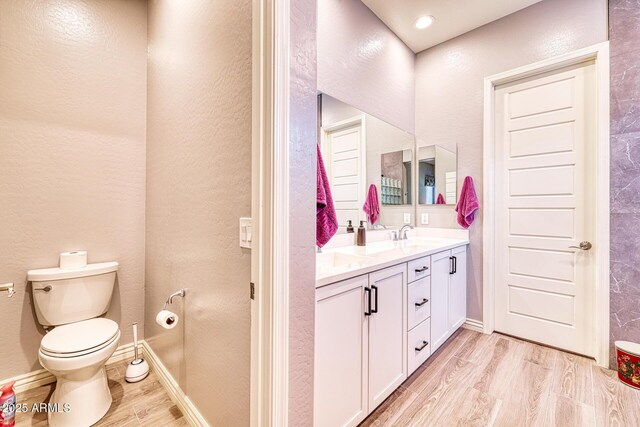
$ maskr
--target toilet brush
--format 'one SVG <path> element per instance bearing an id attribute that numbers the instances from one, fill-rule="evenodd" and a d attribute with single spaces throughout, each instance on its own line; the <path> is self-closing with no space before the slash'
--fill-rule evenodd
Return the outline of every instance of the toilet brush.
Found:
<path id="1" fill-rule="evenodd" d="M 139 357 L 138 351 L 137 330 L 137 323 L 133 323 L 134 350 L 135 354 L 135 358 L 127 367 L 125 375 L 125 380 L 130 383 L 138 382 L 146 378 L 149 372 L 149 365 L 143 358 Z"/>

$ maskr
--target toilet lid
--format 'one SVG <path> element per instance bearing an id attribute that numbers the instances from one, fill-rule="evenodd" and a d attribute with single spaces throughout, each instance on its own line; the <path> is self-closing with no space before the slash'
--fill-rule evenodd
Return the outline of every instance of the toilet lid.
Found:
<path id="1" fill-rule="evenodd" d="M 119 331 L 118 324 L 110 319 L 102 318 L 97 318 L 68 324 L 56 327 L 42 338 L 40 349 L 44 352 L 61 357 L 84 354 L 98 350 L 113 341 L 117 337 Z"/>

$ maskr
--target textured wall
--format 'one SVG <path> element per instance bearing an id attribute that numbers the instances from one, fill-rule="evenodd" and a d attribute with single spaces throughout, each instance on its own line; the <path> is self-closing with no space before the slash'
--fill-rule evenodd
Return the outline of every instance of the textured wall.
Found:
<path id="1" fill-rule="evenodd" d="M 415 106 L 414 75 L 415 55 L 384 23 L 359 0 L 319 0 L 318 5 L 318 89 L 340 100 L 409 132 L 414 132 Z"/>
<path id="2" fill-rule="evenodd" d="M 482 178 L 483 82 L 484 77 L 607 40 L 606 0 L 545 0 L 530 7 L 418 54 L 416 64 L 416 134 L 420 145 L 429 145 L 435 143 L 456 143 L 458 147 L 458 189 L 466 175 L 472 176 L 479 196 L 482 202 Z M 468 318 L 482 320 L 482 210 L 476 222 L 471 228 L 471 248 L 469 253 Z M 454 207 L 419 207 L 417 213 L 428 212 L 430 216 L 430 226 L 441 227 L 456 227 Z"/>
<path id="3" fill-rule="evenodd" d="M 90 262 L 117 260 L 120 264 L 117 285 L 107 317 L 119 322 L 123 335 L 121 345 L 131 340 L 130 325 L 135 321 L 143 323 L 145 135 L 146 69 L 146 1 L 61 0 L 53 1 L 1 0 L 0 5 L 0 191 L 0 282 L 15 281 L 17 293 L 11 300 L 0 294 L 3 329 L 0 357 L 0 379 L 39 369 L 37 354 L 44 331 L 37 325 L 29 288 L 26 283 L 26 272 L 30 269 L 57 266 L 59 252 L 77 249 L 88 249 Z"/>
<path id="4" fill-rule="evenodd" d="M 639 245 L 636 237 L 640 216 L 640 205 L 637 200 L 640 189 L 640 145 L 640 43 L 640 0 L 609 0 L 609 18 L 611 61 L 611 300 L 611 344 L 616 340 L 640 342 L 640 259 Z M 612 349 L 611 356 L 612 366 L 615 366 L 615 354 Z M 630 237 L 630 231 L 635 234 Z"/>
<path id="5" fill-rule="evenodd" d="M 250 251 L 239 247 L 237 218 L 251 215 L 251 0 L 213 2 L 208 0 L 189 1 L 151 0 L 149 5 L 149 24 L 148 94 L 146 276 L 145 303 L 147 339 L 184 391 L 213 426 L 245 426 L 249 424 L 250 348 L 250 306 L 249 301 Z M 181 316 L 181 322 L 175 329 L 167 331 L 154 324 L 154 317 L 169 294 L 182 287 L 188 288 L 186 299 L 177 300 L 173 307 Z"/>
<path id="6" fill-rule="evenodd" d="M 291 0 L 290 53 L 290 149 L 289 153 L 290 175 L 290 242 L 290 321 L 289 386 L 289 426 L 311 426 L 313 422 L 313 385 L 315 285 L 315 240 L 317 107 L 316 70 L 316 0 Z"/>

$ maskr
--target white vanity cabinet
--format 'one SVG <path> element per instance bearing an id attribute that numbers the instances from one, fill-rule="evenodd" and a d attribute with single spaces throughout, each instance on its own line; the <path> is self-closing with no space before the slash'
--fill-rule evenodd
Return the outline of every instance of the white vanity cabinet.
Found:
<path id="1" fill-rule="evenodd" d="M 431 353 L 435 352 L 466 320 L 466 245 L 449 250 L 437 253 L 431 256 L 431 264 L 432 268 L 431 279 Z"/>
<path id="2" fill-rule="evenodd" d="M 368 415 L 368 317 L 364 314 L 369 311 L 368 302 L 369 290 L 365 292 L 369 283 L 368 274 L 320 288 L 316 290 L 314 385 L 314 427 L 355 426 Z"/>
<path id="3" fill-rule="evenodd" d="M 407 276 L 406 263 L 320 288 L 316 292 L 315 363 L 315 394 L 314 423 L 315 427 L 355 426 L 390 395 L 407 378 L 406 359 L 406 303 Z"/>
<path id="4" fill-rule="evenodd" d="M 315 339 L 314 427 L 356 426 L 361 422 L 405 381 L 466 319 L 466 244 L 442 246 L 453 249 L 436 252 L 432 249 L 401 259 L 394 266 L 386 258 L 378 264 L 372 264 L 355 277 L 345 276 L 342 271 L 337 274 L 335 283 L 324 281 L 316 290 Z"/>
<path id="5" fill-rule="evenodd" d="M 371 314 L 368 318 L 369 350 L 369 408 L 372 410 L 385 400 L 407 377 L 406 352 L 406 307 L 407 273 L 406 263 L 369 274 L 369 281 L 372 301 Z"/>

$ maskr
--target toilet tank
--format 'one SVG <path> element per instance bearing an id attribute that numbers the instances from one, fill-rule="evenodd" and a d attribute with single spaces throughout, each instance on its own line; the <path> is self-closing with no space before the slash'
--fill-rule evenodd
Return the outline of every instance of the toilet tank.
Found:
<path id="1" fill-rule="evenodd" d="M 105 313 L 109 308 L 114 287 L 118 262 L 106 262 L 102 263 L 88 264 L 86 266 L 72 269 L 51 268 L 28 271 L 28 279 L 31 283 L 34 304 L 38 322 L 44 326 L 55 326 L 95 318 Z"/>

